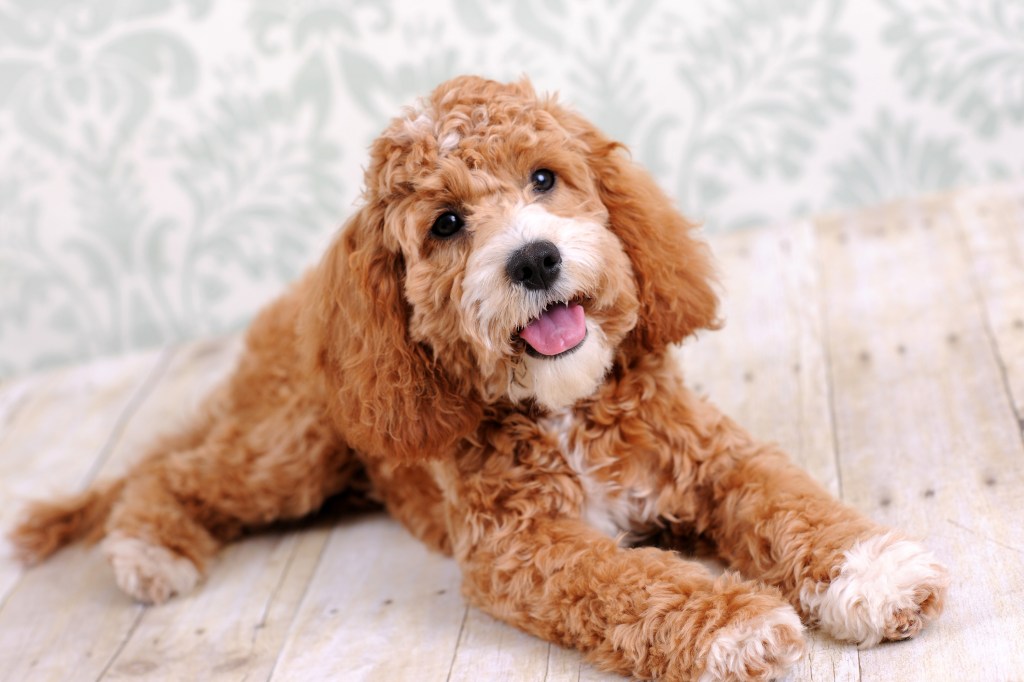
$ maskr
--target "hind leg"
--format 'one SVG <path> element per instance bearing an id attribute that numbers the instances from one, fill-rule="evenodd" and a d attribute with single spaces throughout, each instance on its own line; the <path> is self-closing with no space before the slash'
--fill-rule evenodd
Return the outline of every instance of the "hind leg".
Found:
<path id="1" fill-rule="evenodd" d="M 300 518 L 318 509 L 327 497 L 344 489 L 360 466 L 349 449 L 330 435 L 319 420 L 284 414 L 278 419 L 244 428 L 233 418 L 217 422 L 201 445 L 185 451 L 155 452 L 126 477 L 124 488 L 107 521 L 103 548 L 112 565 L 119 587 L 139 601 L 157 603 L 190 590 L 198 580 L 206 564 L 222 544 L 247 531 L 278 520 Z"/>
<path id="2" fill-rule="evenodd" d="M 208 399 L 190 425 L 159 441 L 122 479 L 96 487 L 72 498 L 32 505 L 12 535 L 16 551 L 27 562 L 40 560 L 62 545 L 84 537 L 106 536 L 103 545 L 122 589 L 143 602 L 160 602 L 190 589 L 197 582 L 207 562 L 222 544 L 244 532 L 280 520 L 300 518 L 319 508 L 326 498 L 347 488 L 363 470 L 360 462 L 334 429 L 326 408 L 329 402 L 318 374 L 311 372 L 301 356 L 298 319 L 309 284 L 308 278 L 265 309 L 250 326 L 246 347 L 233 374 Z"/>
<path id="3" fill-rule="evenodd" d="M 311 377 L 300 356 L 297 319 L 305 289 L 299 285 L 270 306 L 256 318 L 247 335 L 247 346 L 234 373 L 208 400 L 190 428 L 159 444 L 125 477 L 124 488 L 107 519 L 104 545 L 122 589 L 141 601 L 158 602 L 191 589 L 218 548 L 243 532 L 280 520 L 300 518 L 318 509 L 326 498 L 347 488 L 362 466 L 335 430 L 325 408 L 329 402 L 316 375 Z"/>

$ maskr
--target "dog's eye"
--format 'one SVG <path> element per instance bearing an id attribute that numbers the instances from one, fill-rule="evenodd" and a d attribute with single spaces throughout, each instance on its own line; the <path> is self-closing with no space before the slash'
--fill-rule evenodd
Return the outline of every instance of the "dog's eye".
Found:
<path id="1" fill-rule="evenodd" d="M 462 217 L 455 212 L 449 211 L 439 216 L 435 221 L 431 229 L 431 234 L 436 237 L 445 238 L 449 237 L 455 234 L 463 228 L 465 223 Z"/>
<path id="2" fill-rule="evenodd" d="M 542 192 L 547 192 L 552 189 L 555 183 L 555 174 L 552 170 L 542 168 L 534 171 L 531 175 L 530 179 L 534 187 L 535 191 Z"/>

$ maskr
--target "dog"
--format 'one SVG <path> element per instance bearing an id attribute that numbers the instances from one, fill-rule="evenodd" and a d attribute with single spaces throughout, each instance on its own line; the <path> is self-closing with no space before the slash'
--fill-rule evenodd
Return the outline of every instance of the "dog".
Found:
<path id="1" fill-rule="evenodd" d="M 642 678 L 670 680 L 765 680 L 784 674 L 805 652 L 804 625 L 816 624 L 834 637 L 864 646 L 911 637 L 940 613 L 949 581 L 947 572 L 925 548 L 836 500 L 776 447 L 760 443 L 685 384 L 672 347 L 698 331 L 719 327 L 713 263 L 707 247 L 649 175 L 585 118 L 522 80 L 509 85 L 466 75 L 449 81 L 395 119 L 372 145 L 361 205 L 314 268 L 259 314 L 249 329 L 237 368 L 183 429 L 159 441 L 126 475 L 59 502 L 34 502 L 10 536 L 22 559 L 31 564 L 77 538 L 101 539 L 119 587 L 140 602 L 157 603 L 192 589 L 219 547 L 249 530 L 312 513 L 330 496 L 363 489 L 426 545 L 457 559 L 467 600 L 486 612 L 533 635 L 580 650 L 599 668 Z M 731 570 L 718 577 L 675 553 L 634 542 L 657 534 L 708 538 Z"/>

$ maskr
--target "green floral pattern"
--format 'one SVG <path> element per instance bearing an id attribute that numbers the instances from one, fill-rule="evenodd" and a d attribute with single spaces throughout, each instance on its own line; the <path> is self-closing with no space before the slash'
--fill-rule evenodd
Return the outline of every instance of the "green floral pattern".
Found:
<path id="1" fill-rule="evenodd" d="M 987 137 L 995 136 L 1005 124 L 1019 126 L 1024 120 L 1024 4 L 1018 1 L 974 0 L 949 0 L 929 3 L 926 8 L 915 2 L 890 0 L 889 5 L 891 17 L 884 33 L 885 40 L 898 49 L 896 69 L 908 95 L 913 98 L 923 97 L 948 108 L 977 134 Z"/>
<path id="2" fill-rule="evenodd" d="M 540 90 L 560 90 L 560 96 L 628 145 L 686 211 L 715 232 L 970 183 L 1020 176 L 1024 168 L 1024 4 L 1007 0 L 636 0 L 519 0 L 419 2 L 415 0 L 251 0 L 216 3 L 204 0 L 0 0 L 0 376 L 237 328 L 315 258 L 357 200 L 366 147 L 393 114 L 443 79 L 469 71 L 505 80 L 528 74 Z"/>
<path id="3" fill-rule="evenodd" d="M 957 138 L 924 137 L 919 131 L 915 121 L 908 119 L 898 123 L 886 109 L 879 113 L 876 122 L 858 135 L 858 152 L 838 162 L 830 169 L 834 183 L 830 196 L 835 207 L 855 207 L 878 203 L 916 193 L 934 191 L 955 186 L 963 181 L 966 164 L 959 151 Z"/>

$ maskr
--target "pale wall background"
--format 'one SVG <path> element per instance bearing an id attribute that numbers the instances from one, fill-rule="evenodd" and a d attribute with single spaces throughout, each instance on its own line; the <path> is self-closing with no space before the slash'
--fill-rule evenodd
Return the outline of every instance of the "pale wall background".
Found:
<path id="1" fill-rule="evenodd" d="M 314 260 L 357 198 L 367 144 L 398 109 L 449 76 L 470 71 L 506 80 L 528 73 L 541 90 L 554 90 L 632 148 L 688 213 L 704 221 L 709 231 L 728 230 L 908 195 L 1024 174 L 1024 2 L 977 0 L 707 0 L 634 2 L 543 0 L 393 2 L 304 0 L 0 0 L 0 375 L 238 328 L 290 279 Z"/>

